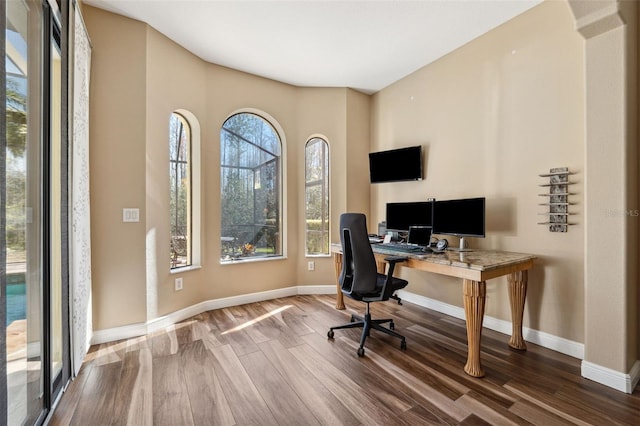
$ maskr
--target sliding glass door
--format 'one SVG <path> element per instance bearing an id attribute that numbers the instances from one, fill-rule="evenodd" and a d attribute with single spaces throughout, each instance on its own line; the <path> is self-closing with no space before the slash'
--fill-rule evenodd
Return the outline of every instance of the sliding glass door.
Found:
<path id="1" fill-rule="evenodd" d="M 31 424 L 38 418 L 43 409 L 42 392 L 43 371 L 42 364 L 43 342 L 43 274 L 42 261 L 43 229 L 42 224 L 43 210 L 42 206 L 43 182 L 42 170 L 43 108 L 43 11 L 40 2 L 16 1 L 8 0 L 6 4 L 5 58 L 6 74 L 6 172 L 5 234 L 6 248 L 6 317 L 7 393 L 8 424 Z"/>
<path id="2" fill-rule="evenodd" d="M 63 215 L 61 175 L 62 157 L 62 89 L 61 56 L 59 38 L 59 33 L 54 31 L 50 37 L 49 78 L 50 108 L 49 143 L 47 151 L 49 168 L 48 172 L 49 182 L 49 225 L 47 230 L 50 239 L 49 262 L 49 285 L 50 291 L 48 300 L 50 325 L 49 329 L 50 335 L 49 343 L 51 372 L 50 376 L 51 386 L 55 388 L 60 379 L 63 363 L 63 304 L 62 249 L 62 231 Z"/>
<path id="3" fill-rule="evenodd" d="M 38 0 L 2 0 L 5 26 L 3 37 L 5 60 L 2 109 L 4 120 L 4 134 L 0 157 L 2 192 L 0 200 L 0 260 L 5 268 L 0 286 L 2 308 L 0 349 L 3 353 L 3 377 L 0 381 L 0 425 L 6 421 L 9 425 L 41 423 L 61 389 L 63 368 L 68 361 L 69 351 L 65 346 L 65 325 L 68 319 L 68 304 L 64 302 L 63 239 L 67 209 L 64 202 L 66 194 L 62 171 L 66 165 L 64 145 L 63 71 L 57 3 Z"/>

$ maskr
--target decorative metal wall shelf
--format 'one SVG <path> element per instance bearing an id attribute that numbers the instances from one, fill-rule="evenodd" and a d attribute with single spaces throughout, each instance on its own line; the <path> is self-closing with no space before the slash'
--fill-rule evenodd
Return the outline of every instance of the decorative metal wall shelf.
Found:
<path id="1" fill-rule="evenodd" d="M 572 173 L 568 171 L 568 167 L 562 167 L 560 168 L 552 168 L 549 173 L 540 174 L 539 177 L 549 178 L 549 183 L 540 184 L 539 186 L 549 188 L 549 193 L 537 194 L 542 197 L 549 198 L 538 205 L 548 207 L 548 211 L 540 214 L 548 217 L 548 220 L 537 223 L 541 225 L 549 225 L 549 232 L 567 232 L 569 224 L 568 217 L 573 214 L 569 210 L 570 203 L 568 198 L 571 194 L 568 187 L 574 183 L 569 181 L 569 177 Z"/>

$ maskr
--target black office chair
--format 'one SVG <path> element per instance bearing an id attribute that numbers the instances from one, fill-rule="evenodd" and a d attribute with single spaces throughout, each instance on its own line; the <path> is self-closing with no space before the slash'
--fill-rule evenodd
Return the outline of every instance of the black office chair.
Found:
<path id="1" fill-rule="evenodd" d="M 401 349 L 406 349 L 406 338 L 394 331 L 394 323 L 392 319 L 371 319 L 369 306 L 370 302 L 386 301 L 393 297 L 401 305 L 401 300 L 393 293 L 407 286 L 408 281 L 393 277 L 395 265 L 399 262 L 407 260 L 407 257 L 395 256 L 390 256 L 384 259 L 388 262 L 387 275 L 378 274 L 375 258 L 368 237 L 365 214 L 357 213 L 345 213 L 340 216 L 340 235 L 342 247 L 342 268 L 339 280 L 343 294 L 353 299 L 367 303 L 364 317 L 352 314 L 350 323 L 330 328 L 328 338 L 333 340 L 334 330 L 339 329 L 363 327 L 360 343 L 357 353 L 359 357 L 364 356 L 364 344 L 372 328 L 401 339 Z M 383 323 L 389 323 L 389 328 L 383 327 Z"/>

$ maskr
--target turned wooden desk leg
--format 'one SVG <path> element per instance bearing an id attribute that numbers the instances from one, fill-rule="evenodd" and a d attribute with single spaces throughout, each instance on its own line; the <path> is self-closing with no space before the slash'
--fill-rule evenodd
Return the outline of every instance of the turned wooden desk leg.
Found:
<path id="1" fill-rule="evenodd" d="M 474 281 L 465 279 L 463 285 L 464 304 L 466 321 L 468 344 L 468 360 L 463 370 L 472 377 L 483 377 L 484 373 L 480 361 L 480 345 L 485 304 L 486 284 L 484 281 Z"/>
<path id="2" fill-rule="evenodd" d="M 515 349 L 522 350 L 526 350 L 526 345 L 523 338 L 522 327 L 525 302 L 527 289 L 528 275 L 528 271 L 526 270 L 510 273 L 507 277 L 512 320 L 512 335 L 509 342 L 509 346 Z"/>
<path id="3" fill-rule="evenodd" d="M 336 304 L 335 308 L 339 310 L 344 310 L 345 308 L 343 296 L 340 285 L 339 278 L 342 268 L 342 253 L 334 253 L 334 262 L 336 277 L 336 285 L 337 291 L 336 300 Z"/>

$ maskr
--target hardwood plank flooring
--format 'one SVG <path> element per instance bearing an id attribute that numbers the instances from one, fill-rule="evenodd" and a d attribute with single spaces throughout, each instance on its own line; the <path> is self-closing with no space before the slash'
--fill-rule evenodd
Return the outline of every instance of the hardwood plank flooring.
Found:
<path id="1" fill-rule="evenodd" d="M 183 353 L 184 372 L 190 404 L 195 424 L 233 425 L 235 421 L 219 379 L 215 372 L 215 365 L 213 355 L 201 340 L 197 340 L 185 346 Z"/>
<path id="2" fill-rule="evenodd" d="M 394 318 L 396 330 L 407 337 L 407 351 L 400 350 L 399 340 L 373 330 L 365 345 L 366 355 L 360 359 L 356 354 L 360 336 L 360 329 L 336 330 L 334 340 L 327 339 L 328 327 L 348 322 L 352 313 L 362 314 L 363 305 L 346 299 L 347 310 L 334 310 L 335 297 L 324 295 L 289 297 L 206 312 L 150 335 L 91 347 L 78 377 L 69 385 L 51 419 L 50 425 L 426 425 L 637 425 L 640 417 L 640 389 L 629 396 L 580 377 L 580 360 L 529 343 L 526 352 L 511 350 L 507 344 L 509 336 L 484 328 L 481 355 L 486 377 L 481 379 L 470 377 L 463 372 L 467 351 L 465 322 L 411 304 L 379 303 L 371 305 L 373 318 Z"/>

